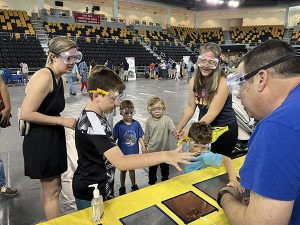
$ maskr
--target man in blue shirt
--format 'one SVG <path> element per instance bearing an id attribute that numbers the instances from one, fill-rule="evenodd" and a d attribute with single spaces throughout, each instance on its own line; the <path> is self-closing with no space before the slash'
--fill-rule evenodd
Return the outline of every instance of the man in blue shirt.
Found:
<path id="1" fill-rule="evenodd" d="M 273 40 L 262 44 L 244 56 L 242 62 L 238 68 L 237 73 L 228 75 L 228 85 L 231 92 L 240 98 L 248 114 L 260 121 L 250 139 L 248 146 L 249 151 L 244 164 L 240 171 L 241 183 L 244 188 L 251 190 L 249 205 L 239 202 L 239 193 L 232 188 L 223 188 L 219 193 L 218 202 L 225 212 L 232 225 L 238 224 L 281 225 L 287 224 L 292 225 L 300 225 L 300 219 L 300 112 L 300 60 L 294 48 L 285 42 Z"/>

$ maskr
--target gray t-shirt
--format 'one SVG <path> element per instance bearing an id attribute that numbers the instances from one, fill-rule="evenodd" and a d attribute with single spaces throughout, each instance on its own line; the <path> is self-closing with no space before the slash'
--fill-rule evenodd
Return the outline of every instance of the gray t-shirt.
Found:
<path id="1" fill-rule="evenodd" d="M 145 129 L 145 133 L 144 140 L 146 145 L 148 145 L 147 149 L 151 152 L 161 151 L 165 151 L 170 150 L 169 140 L 169 136 L 171 132 L 175 130 L 175 126 L 173 122 L 170 117 L 164 115 L 159 119 L 155 119 L 151 117 L 147 119 Z"/>

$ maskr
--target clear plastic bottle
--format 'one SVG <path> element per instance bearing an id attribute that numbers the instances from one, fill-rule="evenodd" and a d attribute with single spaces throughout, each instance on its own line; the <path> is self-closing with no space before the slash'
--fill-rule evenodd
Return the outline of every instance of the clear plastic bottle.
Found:
<path id="1" fill-rule="evenodd" d="M 104 211 L 103 201 L 103 197 L 100 195 L 98 187 L 98 184 L 91 184 L 93 185 L 89 185 L 89 187 L 94 187 L 93 196 L 93 198 L 91 202 L 92 214 L 92 221 L 95 222 L 99 222 L 103 215 Z"/>

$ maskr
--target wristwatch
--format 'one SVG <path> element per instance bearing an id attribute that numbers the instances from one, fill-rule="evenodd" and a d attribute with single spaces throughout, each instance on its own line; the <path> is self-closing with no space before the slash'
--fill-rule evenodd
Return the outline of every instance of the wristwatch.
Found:
<path id="1" fill-rule="evenodd" d="M 223 189 L 219 191 L 217 198 L 217 200 L 216 200 L 219 206 L 222 208 L 221 204 L 221 200 L 224 194 L 227 193 L 231 194 L 234 198 L 235 197 L 233 193 L 226 189 Z"/>

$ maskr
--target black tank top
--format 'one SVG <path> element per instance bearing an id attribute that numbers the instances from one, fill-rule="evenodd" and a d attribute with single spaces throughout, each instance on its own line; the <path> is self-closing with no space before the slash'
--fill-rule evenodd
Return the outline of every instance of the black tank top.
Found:
<path id="1" fill-rule="evenodd" d="M 41 104 L 37 111 L 43 114 L 51 116 L 59 116 L 62 111 L 64 110 L 65 106 L 64 92 L 62 79 L 60 78 L 58 82 L 56 82 L 56 79 L 54 73 L 51 68 L 47 67 L 44 67 L 50 70 L 52 77 L 53 84 L 53 88 L 52 92 L 48 94 Z"/>
<path id="2" fill-rule="evenodd" d="M 236 123 L 236 118 L 235 113 L 232 107 L 232 96 L 230 93 L 227 98 L 223 108 L 221 111 L 210 125 L 213 126 L 225 126 L 231 124 Z M 201 97 L 199 97 L 194 91 L 195 100 L 197 107 L 198 105 L 199 111 L 199 115 L 198 120 L 199 120 L 207 113 L 208 109 L 206 105 L 202 104 Z"/>

